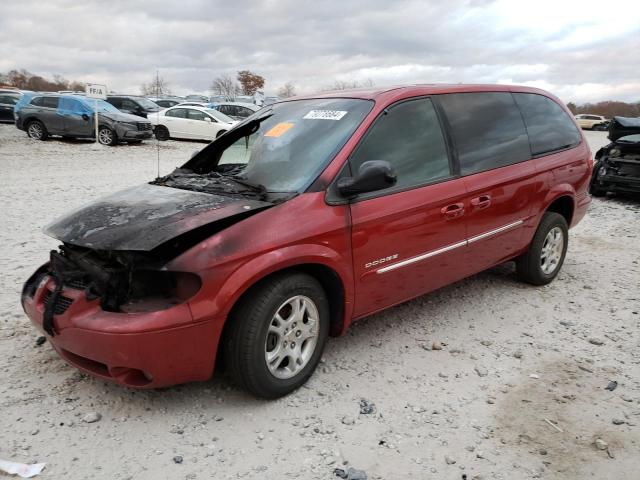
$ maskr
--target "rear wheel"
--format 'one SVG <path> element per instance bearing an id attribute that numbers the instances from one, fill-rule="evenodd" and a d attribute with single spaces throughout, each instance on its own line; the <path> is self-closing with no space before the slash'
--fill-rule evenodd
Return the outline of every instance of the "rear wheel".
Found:
<path id="1" fill-rule="evenodd" d="M 42 122 L 38 120 L 30 121 L 26 128 L 27 129 L 27 133 L 29 137 L 37 140 L 46 140 L 48 137 L 48 132 L 46 128 Z"/>
<path id="2" fill-rule="evenodd" d="M 157 140 L 161 141 L 165 141 L 169 139 L 170 135 L 169 131 L 166 127 L 162 125 L 158 125 L 155 130 L 155 135 Z"/>
<path id="3" fill-rule="evenodd" d="M 550 283 L 558 274 L 564 261 L 568 245 L 568 226 L 564 216 L 554 212 L 545 212 L 527 252 L 516 260 L 517 275 L 521 280 L 534 285 L 544 285 Z"/>
<path id="4" fill-rule="evenodd" d="M 101 126 L 98 131 L 98 139 L 99 143 L 108 146 L 115 146 L 117 143 L 117 137 L 115 132 L 110 128 L 105 126 Z"/>
<path id="5" fill-rule="evenodd" d="M 272 277 L 254 287 L 236 306 L 229 319 L 229 329 L 224 342 L 226 364 L 234 381 L 253 394 L 265 398 L 276 398 L 287 394 L 304 384 L 316 368 L 323 350 L 329 329 L 329 307 L 325 292 L 319 283 L 311 276 L 301 273 L 290 273 Z"/>

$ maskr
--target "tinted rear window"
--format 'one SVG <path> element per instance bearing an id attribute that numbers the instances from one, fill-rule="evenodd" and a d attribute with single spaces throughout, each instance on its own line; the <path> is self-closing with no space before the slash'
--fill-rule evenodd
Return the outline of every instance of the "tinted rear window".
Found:
<path id="1" fill-rule="evenodd" d="M 466 175 L 493 169 L 527 160 L 531 157 L 528 139 L 522 117 L 512 96 L 507 92 L 445 94 L 438 97 L 447 117 L 460 164 L 461 174 Z"/>
<path id="2" fill-rule="evenodd" d="M 548 153 L 577 145 L 580 141 L 580 133 L 567 113 L 554 101 L 542 95 L 525 93 L 513 93 L 516 101 L 522 112 L 529 136 L 532 154 L 537 155 Z"/>

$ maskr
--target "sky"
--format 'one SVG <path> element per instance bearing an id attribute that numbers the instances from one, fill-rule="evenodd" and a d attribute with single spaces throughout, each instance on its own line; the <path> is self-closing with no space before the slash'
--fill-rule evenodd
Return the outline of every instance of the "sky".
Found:
<path id="1" fill-rule="evenodd" d="M 264 1 L 170 0 L 139 1 L 131 0 L 3 0 L 0 18 L 0 73 L 20 67 L 49 78 L 56 73 L 70 80 L 107 84 L 111 91 L 138 94 L 142 83 L 153 81 L 157 69 L 175 94 L 207 93 L 214 77 L 248 69 L 266 78 L 265 94 L 274 94 L 286 82 L 291 82 L 299 94 L 312 93 L 332 85 L 335 81 L 372 82 L 377 86 L 418 83 L 504 83 L 537 86 L 550 91 L 564 100 L 580 103 L 604 100 L 640 101 L 640 0 L 593 1 L 589 0 L 452 0 L 442 1 L 365 0 L 268 0 Z"/>

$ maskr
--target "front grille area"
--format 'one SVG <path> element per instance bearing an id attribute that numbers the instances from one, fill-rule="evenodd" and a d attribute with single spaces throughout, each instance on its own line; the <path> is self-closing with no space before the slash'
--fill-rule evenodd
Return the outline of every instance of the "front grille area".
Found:
<path id="1" fill-rule="evenodd" d="M 69 307 L 73 302 L 73 299 L 60 295 L 59 294 L 57 301 L 54 306 L 53 311 L 55 315 L 60 315 L 66 312 Z M 52 299 L 53 292 L 49 291 L 45 294 L 44 300 L 45 308 L 48 307 Z"/>
<path id="2" fill-rule="evenodd" d="M 138 121 L 137 126 L 138 131 L 148 131 L 152 130 L 152 126 L 151 123 L 147 122 L 139 122 Z"/>

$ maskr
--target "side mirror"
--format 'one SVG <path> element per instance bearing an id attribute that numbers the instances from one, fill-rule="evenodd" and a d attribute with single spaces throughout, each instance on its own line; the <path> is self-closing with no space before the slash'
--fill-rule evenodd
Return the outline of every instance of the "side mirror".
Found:
<path id="1" fill-rule="evenodd" d="M 384 189 L 394 185 L 397 180 L 396 172 L 388 161 L 375 160 L 365 162 L 361 165 L 357 174 L 355 177 L 345 177 L 338 180 L 337 185 L 338 192 L 345 197 L 351 197 L 358 194 Z"/>
<path id="2" fill-rule="evenodd" d="M 89 116 L 85 113 L 83 114 L 82 115 L 82 119 L 86 121 L 90 120 L 89 119 Z"/>
<path id="3" fill-rule="evenodd" d="M 211 118 L 209 117 L 205 117 L 204 120 L 205 122 L 210 123 L 212 122 Z"/>

